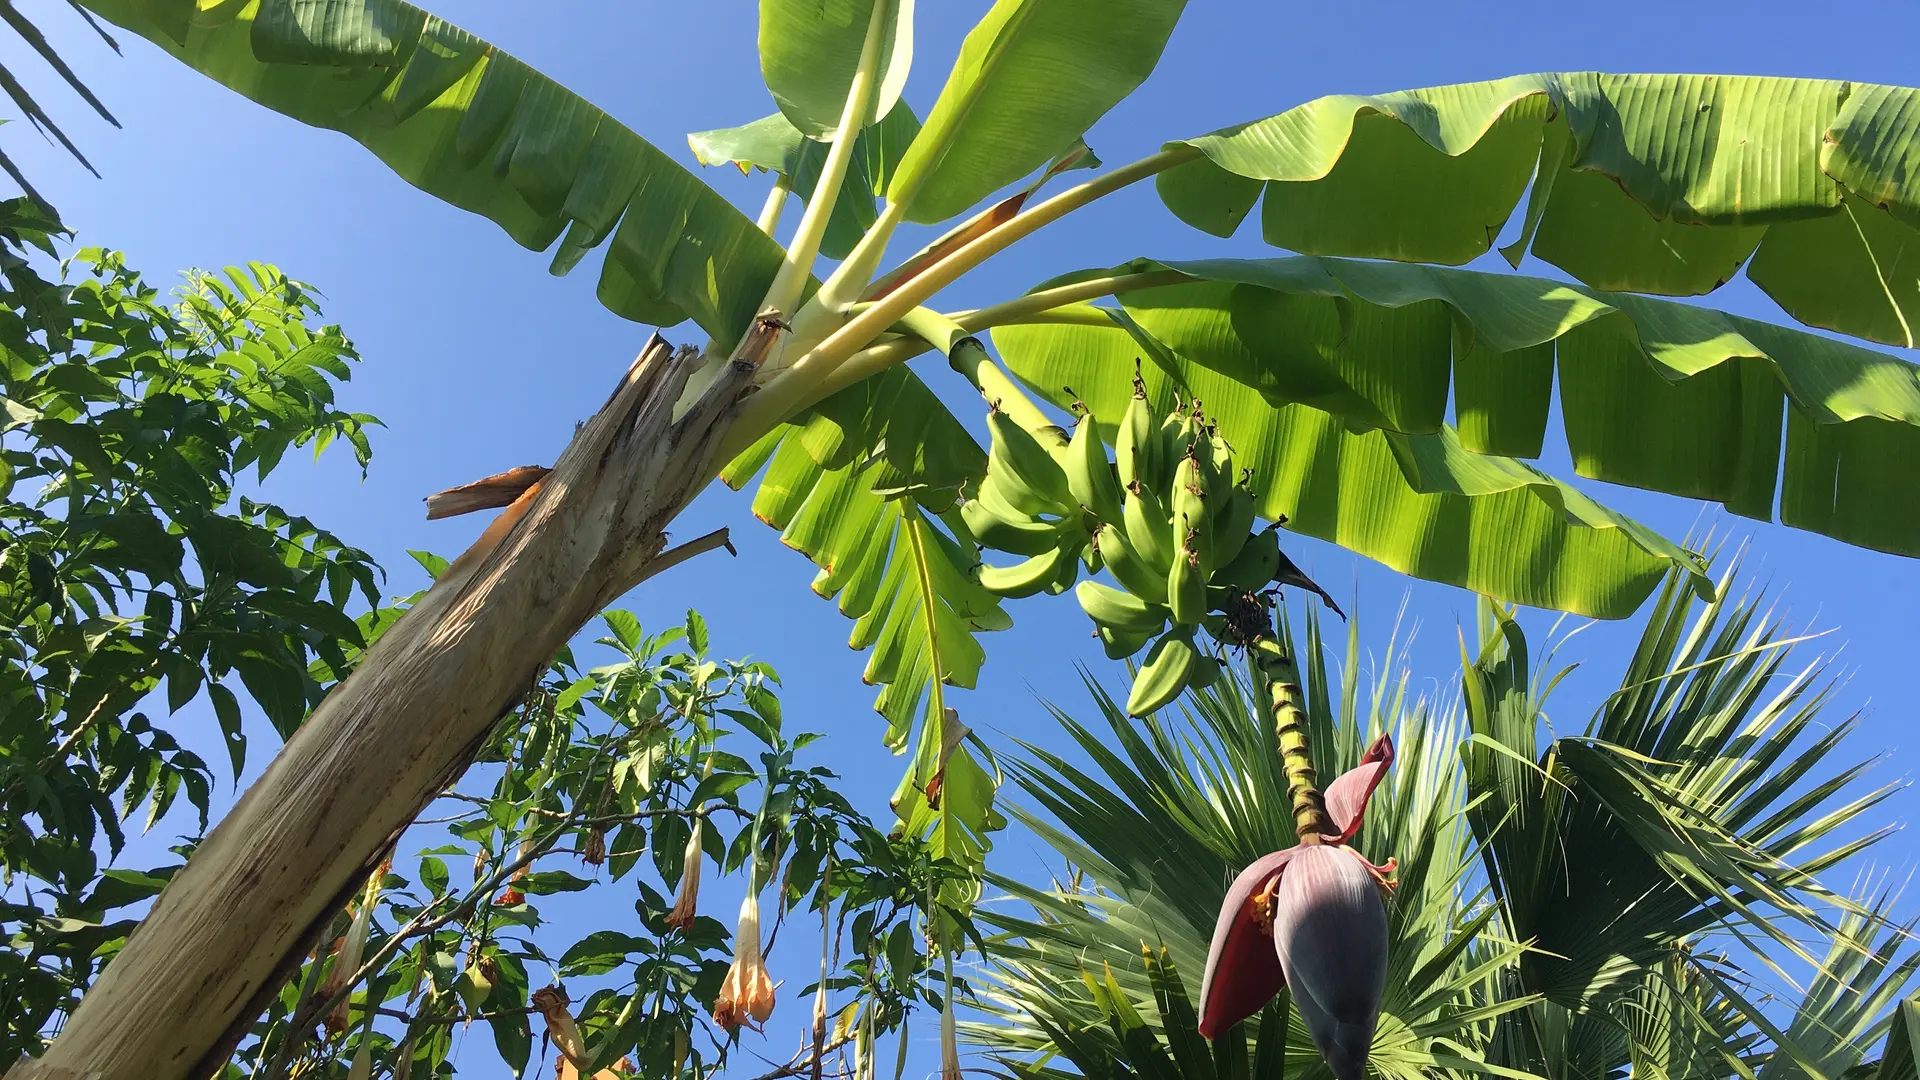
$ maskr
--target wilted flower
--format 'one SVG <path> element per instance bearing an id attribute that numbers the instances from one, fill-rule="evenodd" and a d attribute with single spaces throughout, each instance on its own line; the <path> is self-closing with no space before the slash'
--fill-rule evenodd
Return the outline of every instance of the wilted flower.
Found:
<path id="1" fill-rule="evenodd" d="M 559 986 L 548 986 L 533 992 L 529 1001 L 541 1014 L 546 1023 L 549 1037 L 556 1048 L 561 1052 L 563 1062 L 570 1064 L 585 1061 L 587 1056 L 584 1044 L 579 1035 L 576 1023 L 568 1010 L 569 999 Z"/>
<path id="2" fill-rule="evenodd" d="M 697 818 L 683 853 L 683 870 L 674 906 L 664 920 L 667 925 L 682 930 L 688 929 L 697 914 L 697 900 L 703 863 L 701 843 L 702 828 Z"/>
<path id="3" fill-rule="evenodd" d="M 730 1031 L 749 1021 L 757 1027 L 769 1018 L 775 1003 L 773 984 L 761 951 L 758 895 L 750 891 L 741 906 L 736 936 L 736 954 L 714 1006 L 714 1022 Z"/>
<path id="4" fill-rule="evenodd" d="M 1381 897 L 1394 863 L 1376 866 L 1345 844 L 1359 831 L 1369 799 L 1393 760 L 1392 742 L 1384 735 L 1369 748 L 1359 765 L 1327 786 L 1324 802 L 1335 832 L 1262 857 L 1241 873 L 1230 888 L 1219 915 L 1202 986 L 1199 1031 L 1215 1039 L 1266 1005 L 1278 991 L 1287 987 L 1318 1048 L 1338 1080 L 1358 1080 L 1363 1076 L 1384 990 L 1387 959 L 1387 918 Z"/>

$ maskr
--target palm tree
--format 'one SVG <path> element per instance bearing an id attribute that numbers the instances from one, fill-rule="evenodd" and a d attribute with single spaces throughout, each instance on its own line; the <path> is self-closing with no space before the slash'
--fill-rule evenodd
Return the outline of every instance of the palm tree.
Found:
<path id="1" fill-rule="evenodd" d="M 1460 699 L 1447 706 L 1413 696 L 1391 644 L 1377 679 L 1363 684 L 1358 628 L 1348 625 L 1343 663 L 1330 672 L 1321 621 L 1307 614 L 1302 652 L 1313 747 L 1322 776 L 1354 767 L 1373 737 L 1392 735 L 1400 750 L 1353 843 L 1364 852 L 1398 858 L 1398 882 L 1389 905 L 1389 977 L 1370 1056 L 1378 1075 L 1411 1078 L 1471 1073 L 1549 1078 L 1803 1076 L 1837 1080 L 1866 1059 L 1920 961 L 1884 890 L 1837 896 L 1818 879 L 1886 834 L 1857 827 L 1890 788 L 1862 788 L 1863 762 L 1835 768 L 1829 760 L 1854 725 L 1821 720 L 1831 692 L 1820 661 L 1791 667 L 1796 642 L 1756 596 L 1700 602 L 1677 578 L 1666 582 L 1620 681 L 1579 734 L 1552 735 L 1543 709 L 1559 675 L 1502 607 L 1485 605 L 1479 654 L 1464 658 Z M 1029 745 L 1009 769 L 1025 801 L 1013 810 L 1068 868 L 1051 890 L 995 877 L 1008 902 L 984 907 L 997 930 L 979 1000 L 989 1017 L 968 1032 L 1016 1076 L 1201 1078 L 1326 1074 L 1287 993 L 1210 1047 L 1200 1038 L 1193 995 L 1226 884 L 1242 867 L 1293 839 L 1285 776 L 1270 724 L 1251 683 L 1235 677 L 1187 697 L 1179 715 L 1134 720 L 1089 676 L 1098 721 L 1090 725 L 1048 706 L 1090 766 Z M 1779 986 L 1793 967 L 1814 973 L 1804 987 Z"/>

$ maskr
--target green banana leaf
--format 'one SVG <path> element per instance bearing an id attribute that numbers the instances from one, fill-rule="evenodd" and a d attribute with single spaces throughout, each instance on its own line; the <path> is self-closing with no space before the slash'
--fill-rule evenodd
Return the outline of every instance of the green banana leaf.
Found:
<path id="1" fill-rule="evenodd" d="M 997 599 L 971 579 L 979 553 L 952 508 L 957 492 L 984 474 L 986 454 L 910 370 L 896 367 L 827 398 L 804 419 L 777 428 L 724 470 L 720 479 L 737 490 L 765 469 L 752 507 L 756 517 L 782 532 L 782 540 L 821 567 L 811 587 L 855 621 L 848 646 L 872 651 L 862 679 L 881 688 L 874 707 L 887 722 L 886 745 L 904 752 L 918 727 L 914 762 L 893 803 L 903 822 L 935 843 L 936 853 L 978 868 L 1001 819 L 992 809 L 995 781 L 965 746 L 954 747 L 942 762 L 946 726 L 940 684 L 972 689 L 986 655 L 974 635 L 1012 625 Z M 932 526 L 933 514 L 947 510 L 949 533 Z M 942 779 L 934 798 L 925 790 L 936 774 Z"/>
<path id="2" fill-rule="evenodd" d="M 1531 458 L 1542 453 L 1556 371 L 1567 440 L 1579 475 L 1717 503 L 1747 517 L 1781 522 L 1878 550 L 1920 556 L 1920 366 L 1849 343 L 1676 302 L 1606 293 L 1545 279 L 1416 265 L 1301 257 L 1268 260 L 1138 263 L 1112 272 L 1175 269 L 1195 282 L 1125 293 L 1119 299 L 1127 314 L 1181 359 L 1241 384 L 1203 399 L 1216 406 L 1223 392 L 1279 405 L 1299 403 L 1334 413 L 1351 426 L 1425 435 L 1441 431 L 1451 396 L 1462 446 L 1476 452 Z"/>
<path id="3" fill-rule="evenodd" d="M 597 287 L 602 303 L 625 318 L 664 327 L 691 318 L 724 349 L 747 326 L 783 258 L 782 248 L 697 177 L 599 109 L 494 46 L 418 8 L 393 0 L 264 0 L 200 9 L 194 0 L 87 0 L 85 7 L 159 45 L 186 64 L 249 98 L 310 125 L 342 132 L 370 150 L 405 180 L 440 199 L 491 219 L 529 250 L 545 251 L 559 239 L 551 270 L 562 275 L 611 237 Z"/>
<path id="4" fill-rule="evenodd" d="M 1330 95 L 1267 118 L 1184 141 L 1206 156 L 1160 175 L 1160 195 L 1177 217 L 1216 235 L 1230 235 L 1264 193 L 1263 234 L 1269 243 L 1303 253 L 1459 264 L 1486 253 L 1520 201 L 1530 191 L 1518 240 L 1501 251 L 1516 267 L 1527 249 L 1594 288 L 1675 295 L 1711 293 L 1747 264 L 1750 278 L 1803 323 L 1883 342 L 1913 347 L 1920 301 L 1920 90 L 1840 81 L 1731 76 L 1549 73 L 1372 96 Z"/>
<path id="5" fill-rule="evenodd" d="M 759 8 L 759 52 L 764 81 L 786 119 L 811 138 L 830 138 L 838 126 L 861 55 L 874 3 L 887 3 L 878 70 L 881 75 L 862 126 L 886 115 L 900 98 L 911 65 L 913 0 L 761 0 Z"/>
<path id="6" fill-rule="evenodd" d="M 1417 577 L 1458 585 L 1515 602 L 1605 618 L 1629 616 L 1671 566 L 1690 569 L 1702 588 L 1711 588 L 1697 557 L 1557 480 L 1515 460 L 1469 453 L 1450 427 L 1417 436 L 1376 430 L 1356 434 L 1328 412 L 1299 404 L 1274 406 L 1240 382 L 1171 352 L 1141 371 L 1155 409 L 1170 410 L 1176 396 L 1200 399 L 1244 465 L 1253 469 L 1263 518 L 1281 520 L 1290 530 L 1333 542 Z M 1089 407 L 1109 443 L 1128 399 L 1141 347 L 1129 329 L 1113 325 L 1006 325 L 991 332 L 1009 369 L 1037 393 L 1062 408 L 1077 398 Z"/>
<path id="7" fill-rule="evenodd" d="M 966 38 L 947 81 L 893 181 L 888 197 L 906 203 L 908 220 L 924 223 L 938 222 L 954 216 L 1069 150 L 1081 135 L 1151 74 L 1186 0 L 998 0 Z"/>
<path id="8" fill-rule="evenodd" d="M 879 217 L 875 197 L 883 194 L 905 150 L 921 128 L 908 104 L 899 101 L 882 120 L 863 129 L 856 141 L 819 250 L 829 258 L 844 258 Z M 689 134 L 688 143 L 702 165 L 733 164 L 744 172 L 755 167 L 778 173 L 790 179 L 791 190 L 803 200 L 812 200 L 829 145 L 806 137 L 781 114 L 777 113 L 741 126 Z"/>

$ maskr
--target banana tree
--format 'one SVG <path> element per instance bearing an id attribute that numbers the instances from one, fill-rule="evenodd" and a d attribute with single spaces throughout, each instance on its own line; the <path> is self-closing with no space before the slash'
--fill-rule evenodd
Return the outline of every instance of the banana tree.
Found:
<path id="1" fill-rule="evenodd" d="M 1838 82 L 1737 77 L 1542 75 L 1373 97 L 1331 97 L 1186 140 L 1040 199 L 1040 186 L 1095 160 L 1081 136 L 1153 70 L 1185 0 L 998 0 L 964 41 L 944 88 L 922 113 L 900 97 L 913 49 L 911 0 L 763 0 L 759 41 L 772 115 L 692 142 L 699 157 L 768 171 L 769 199 L 753 219 L 607 114 L 494 45 L 400 0 L 83 0 L 85 7 L 270 109 L 350 137 L 424 192 L 489 218 L 565 275 L 599 249 L 598 299 L 637 324 L 697 326 L 705 347 L 654 340 L 552 468 L 518 468 L 448 495 L 435 510 L 507 509 L 315 713 L 174 882 L 45 1055 L 9 1075 L 179 1078 L 207 1073 L 400 827 L 453 776 L 557 647 L 612 598 L 725 538 L 666 548 L 665 528 L 708 482 L 759 483 L 754 510 L 821 567 L 813 587 L 851 618 L 892 746 L 913 753 L 895 808 L 949 857 L 977 865 L 995 825 L 991 775 L 944 696 L 974 683 L 985 653 L 976 635 L 1008 625 L 1000 596 L 1063 589 L 1122 549 L 1038 461 L 1100 463 L 1138 399 L 1157 418 L 1186 415 L 1186 452 L 1220 504 L 1347 547 L 1403 571 L 1522 604 L 1624 617 L 1677 565 L 1709 589 L 1696 556 L 1523 461 L 1541 452 L 1557 370 L 1562 418 L 1581 475 L 1634 484 L 1902 554 L 1920 554 L 1920 381 L 1912 364 L 1852 343 L 1654 298 L 1708 293 L 1741 266 L 1798 321 L 1874 341 L 1908 344 L 1920 295 L 1908 262 L 1920 213 L 1913 90 Z M 936 293 L 1021 238 L 1115 191 L 1152 178 L 1168 211 L 1205 234 L 1230 235 L 1259 204 L 1264 238 L 1296 255 L 1253 261 L 1142 260 L 1115 268 L 1049 267 L 1030 293 L 963 313 L 930 307 Z M 1206 678 L 1194 635 L 1266 649 L 1272 704 L 1285 705 L 1291 660 L 1238 608 L 1213 602 L 1223 548 L 1181 533 L 1164 555 L 1202 570 L 1157 625 L 1154 698 Z M 996 446 L 982 450 L 908 360 L 935 349 L 986 401 Z M 1581 284 L 1456 269 L 1490 249 L 1525 197 L 1508 258 L 1553 262 Z M 981 529 L 1003 550 L 1039 545 L 1053 572 L 979 569 Z M 900 223 L 956 222 L 929 248 L 888 266 L 888 244 Z M 1012 514 L 982 513 L 990 456 L 1003 459 Z M 1087 434 L 1077 449 L 1047 407 L 1079 407 Z M 775 230 L 796 195 L 806 206 L 783 246 Z M 1134 439 L 1120 468 L 1183 456 L 1142 451 Z M 1141 629 L 1104 633 L 1122 653 Z"/>

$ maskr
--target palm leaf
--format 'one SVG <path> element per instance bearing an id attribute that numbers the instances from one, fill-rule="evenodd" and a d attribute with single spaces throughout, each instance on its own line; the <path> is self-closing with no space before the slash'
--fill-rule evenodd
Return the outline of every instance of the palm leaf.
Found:
<path id="1" fill-rule="evenodd" d="M 1587 735 L 1539 745 L 1547 689 L 1516 623 L 1490 608 L 1481 655 L 1466 667 L 1464 687 L 1474 738 L 1464 750 L 1470 788 L 1481 800 L 1470 815 L 1511 932 L 1537 945 L 1520 967 L 1527 988 L 1566 1008 L 1594 1008 L 1631 991 L 1639 973 L 1684 937 L 1715 927 L 1757 931 L 1791 950 L 1798 946 L 1752 905 L 1764 897 L 1779 914 L 1825 934 L 1835 933 L 1811 904 L 1844 902 L 1817 886 L 1813 873 L 1876 839 L 1878 833 L 1837 847 L 1836 853 L 1794 863 L 1793 856 L 1811 842 L 1836 836 L 1887 793 L 1882 788 L 1830 809 L 1851 784 L 1829 782 L 1818 773 L 1838 739 L 1802 740 L 1827 702 L 1817 666 L 1788 678 L 1785 667 L 1792 643 L 1754 597 L 1724 598 L 1700 606 L 1676 580 L 1664 586 L 1619 689 L 1600 708 Z M 1812 788 L 1813 802 L 1789 795 Z"/>
<path id="2" fill-rule="evenodd" d="M 664 327 L 691 318 L 724 349 L 746 328 L 783 258 L 780 247 L 706 184 L 613 118 L 522 62 L 458 27 L 398 0 L 271 0 L 201 9 L 193 0 L 84 0 L 92 11 L 151 40 L 189 66 L 253 100 L 310 125 L 342 132 L 371 151 L 404 180 L 445 201 L 491 219 L 523 246 L 539 252 L 555 246 L 553 273 L 568 273 L 588 251 L 608 243 L 597 290 L 603 305 L 626 318 Z"/>
<path id="3" fill-rule="evenodd" d="M 1920 257 L 1919 91 L 1841 81 L 1729 76 L 1570 73 L 1533 75 L 1372 96 L 1332 95 L 1270 117 L 1189 140 L 1205 157 L 1161 176 L 1162 198 L 1181 219 L 1220 236 L 1230 234 L 1264 193 L 1263 232 L 1268 242 L 1302 253 L 1460 264 L 1488 251 L 1524 193 L 1531 192 L 1518 241 L 1502 251 L 1516 266 L 1526 249 L 1595 288 L 1676 295 L 1710 293 L 1749 261 L 1749 276 L 1799 321 L 1874 340 L 1913 347 L 1920 300 L 1913 260 Z"/>
<path id="4" fill-rule="evenodd" d="M 34 22 L 9 2 L 0 4 L 0 17 L 28 48 L 44 62 L 103 119 L 118 128 L 119 122 L 49 42 Z M 32 125 L 54 139 L 84 167 L 97 176 L 97 171 L 77 146 L 23 85 L 11 67 L 0 63 L 0 88 Z M 44 207 L 52 205 L 34 188 L 11 158 L 0 151 L 0 171 L 6 172 L 26 194 Z M 74 6 L 110 47 L 118 51 L 118 44 L 94 23 L 91 17 L 75 3 Z"/>
<path id="5" fill-rule="evenodd" d="M 1876 899 L 1863 897 L 1858 909 L 1843 917 L 1815 974 L 1783 1034 L 1793 1045 L 1793 1053 L 1775 1051 L 1758 1071 L 1758 1080 L 1784 1080 L 1806 1069 L 1837 1077 L 1859 1065 L 1870 1047 L 1881 1039 L 1897 1019 L 1897 1008 L 1920 966 L 1920 954 L 1912 949 L 1914 923 L 1894 924 L 1888 913 L 1897 894 L 1884 888 Z"/>

